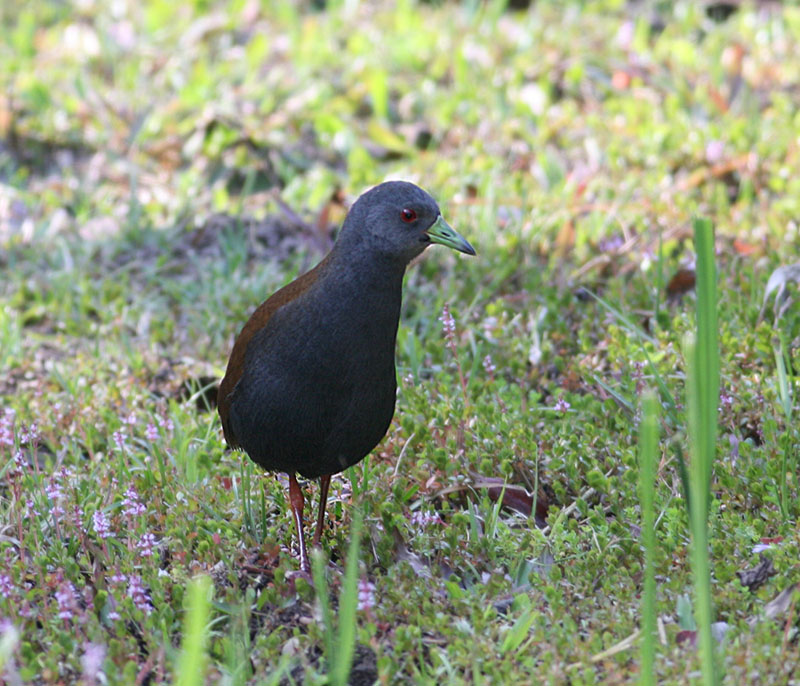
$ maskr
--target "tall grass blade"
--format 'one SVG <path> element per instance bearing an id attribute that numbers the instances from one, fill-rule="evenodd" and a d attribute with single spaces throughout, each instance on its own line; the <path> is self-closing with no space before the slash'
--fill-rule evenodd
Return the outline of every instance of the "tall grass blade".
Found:
<path id="1" fill-rule="evenodd" d="M 208 623 L 211 601 L 211 579 L 203 574 L 190 581 L 188 589 L 182 646 L 177 666 L 174 683 L 178 686 L 201 686 L 204 682 L 207 659 L 205 648 L 209 634 Z"/>
<path id="2" fill-rule="evenodd" d="M 699 436 L 700 446 L 699 461 L 702 465 L 702 487 L 704 502 L 707 510 L 709 502 L 711 479 L 716 442 L 719 393 L 719 360 L 716 283 L 717 276 L 714 260 L 714 235 L 712 223 L 707 218 L 696 218 L 694 224 L 697 255 L 697 370 L 697 387 L 701 424 Z"/>
<path id="3" fill-rule="evenodd" d="M 712 223 L 703 217 L 694 220 L 695 242 L 697 253 L 697 336 L 687 335 L 684 340 L 684 348 L 687 365 L 687 403 L 691 462 L 689 472 L 690 487 L 689 514 L 692 536 L 692 559 L 696 601 L 695 610 L 698 627 L 700 658 L 704 684 L 720 684 L 720 675 L 716 660 L 711 627 L 713 616 L 711 595 L 708 522 L 712 468 L 715 455 L 719 390 L 719 361 L 717 317 L 716 274 L 714 259 L 714 237 Z"/>
<path id="4" fill-rule="evenodd" d="M 358 601 L 358 578 L 361 530 L 362 526 L 362 516 L 360 511 L 356 511 L 352 520 L 350 541 L 342 589 L 339 601 L 338 636 L 335 666 L 331 675 L 334 686 L 347 686 L 355 650 L 356 630 L 356 613 Z"/>
<path id="5" fill-rule="evenodd" d="M 779 500 L 782 517 L 786 522 L 789 518 L 788 487 L 789 475 L 796 472 L 794 465 L 790 466 L 789 461 L 792 443 L 793 411 L 793 386 L 790 380 L 788 370 L 791 370 L 791 361 L 788 351 L 785 334 L 781 331 L 779 335 L 780 345 L 775 351 L 775 356 L 779 398 L 783 410 L 785 422 L 785 433 L 781 440 L 783 447 L 781 462 L 779 493 Z"/>
<path id="6" fill-rule="evenodd" d="M 334 686 L 347 686 L 355 650 L 356 632 L 356 613 L 358 601 L 358 576 L 360 549 L 360 537 L 362 525 L 362 515 L 357 510 L 352 521 L 350 542 L 342 587 L 339 599 L 338 622 L 335 622 L 328 595 L 328 587 L 325 572 L 325 557 L 318 549 L 312 552 L 312 573 L 324 625 L 323 629 L 326 661 L 330 683 Z"/>
<path id="7" fill-rule="evenodd" d="M 312 573 L 317 599 L 319 603 L 322 617 L 324 646 L 329 673 L 336 650 L 335 641 L 335 625 L 329 599 L 329 590 L 326 575 L 326 560 L 324 554 L 319 548 L 315 547 L 311 553 Z"/>
<path id="8" fill-rule="evenodd" d="M 653 391 L 648 390 L 642 398 L 642 416 L 639 434 L 639 490 L 640 494 L 642 531 L 641 536 L 645 555 L 641 629 L 642 629 L 640 682 L 643 686 L 651 686 L 656 685 L 655 654 L 657 623 L 655 569 L 655 556 L 656 548 L 654 503 L 656 468 L 658 457 L 658 436 L 659 406 L 657 398 Z"/>
<path id="9" fill-rule="evenodd" d="M 536 608 L 532 606 L 526 609 L 515 622 L 506 635 L 500 649 L 501 654 L 505 654 L 515 651 L 527 637 L 530 629 L 536 617 Z"/>

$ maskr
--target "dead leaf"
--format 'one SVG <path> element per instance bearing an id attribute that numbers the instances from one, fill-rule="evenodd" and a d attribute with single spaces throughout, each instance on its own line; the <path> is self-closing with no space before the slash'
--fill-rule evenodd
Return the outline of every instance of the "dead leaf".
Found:
<path id="1" fill-rule="evenodd" d="M 761 621 L 765 619 L 770 620 L 775 619 L 785 613 L 792 604 L 793 594 L 799 584 L 793 583 L 781 592 L 764 606 L 764 610 L 762 614 L 748 620 L 748 625 L 752 628 Z"/>
<path id="2" fill-rule="evenodd" d="M 616 70 L 612 76 L 612 86 L 617 90 L 627 90 L 630 86 L 632 79 L 631 75 L 627 72 L 622 70 Z"/>
<path id="3" fill-rule="evenodd" d="M 485 489 L 491 501 L 496 502 L 502 497 L 502 506 L 530 518 L 534 501 L 533 494 L 521 486 L 507 483 L 501 478 L 477 476 L 473 482 L 449 487 L 441 490 L 436 495 L 441 497 L 453 494 L 460 494 L 467 496 Z M 536 524 L 539 528 L 544 528 L 549 504 L 546 494 L 540 490 L 536 502 L 536 510 L 535 514 Z"/>
<path id="4" fill-rule="evenodd" d="M 759 322 L 763 317 L 768 300 L 773 291 L 777 291 L 775 295 L 775 300 L 773 310 L 775 322 L 781 317 L 791 305 L 793 301 L 786 290 L 789 283 L 793 282 L 800 286 L 800 263 L 796 263 L 791 265 L 784 265 L 777 268 L 773 271 L 768 280 L 765 290 L 764 299 L 761 310 L 759 314 Z"/>
<path id="5" fill-rule="evenodd" d="M 762 552 L 759 564 L 750 569 L 737 571 L 741 584 L 746 587 L 752 592 L 756 590 L 764 584 L 770 577 L 775 575 L 776 573 L 771 559 L 766 556 Z"/>
<path id="6" fill-rule="evenodd" d="M 751 256 L 759 252 L 760 248 L 758 245 L 752 244 L 738 238 L 733 240 L 733 248 L 738 255 L 745 256 Z"/>
<path id="7" fill-rule="evenodd" d="M 576 235 L 575 227 L 571 219 L 565 222 L 559 229 L 555 242 L 556 251 L 561 255 L 566 255 L 574 247 Z"/>
<path id="8" fill-rule="evenodd" d="M 675 273 L 669 282 L 666 289 L 668 298 L 672 300 L 677 300 L 686 293 L 694 289 L 696 280 L 696 274 L 694 269 L 682 268 Z"/>

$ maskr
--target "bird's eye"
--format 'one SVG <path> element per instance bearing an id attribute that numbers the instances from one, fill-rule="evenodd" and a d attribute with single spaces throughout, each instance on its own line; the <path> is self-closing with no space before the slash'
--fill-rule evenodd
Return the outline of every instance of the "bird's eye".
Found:
<path id="1" fill-rule="evenodd" d="M 415 211 L 411 209 L 405 209 L 401 210 L 401 217 L 404 222 L 410 223 L 417 219 L 417 216 Z"/>

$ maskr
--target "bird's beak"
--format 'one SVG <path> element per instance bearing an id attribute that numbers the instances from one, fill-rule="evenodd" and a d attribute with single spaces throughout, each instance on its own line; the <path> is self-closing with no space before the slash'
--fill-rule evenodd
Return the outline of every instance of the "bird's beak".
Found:
<path id="1" fill-rule="evenodd" d="M 440 214 L 434 223 L 429 228 L 426 233 L 429 238 L 431 243 L 437 243 L 470 255 L 476 255 L 475 251 L 468 241 L 451 227 L 447 223 Z"/>

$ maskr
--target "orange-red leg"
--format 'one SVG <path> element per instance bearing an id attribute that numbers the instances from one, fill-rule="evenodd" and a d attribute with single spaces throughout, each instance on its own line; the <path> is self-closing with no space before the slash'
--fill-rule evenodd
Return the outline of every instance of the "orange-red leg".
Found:
<path id="1" fill-rule="evenodd" d="M 300 567 L 303 572 L 310 573 L 311 570 L 305 542 L 303 526 L 303 518 L 304 500 L 302 492 L 294 473 L 290 473 L 289 478 L 290 484 L 289 488 L 290 504 L 297 531 L 300 550 Z"/>
<path id="2" fill-rule="evenodd" d="M 314 547 L 319 546 L 324 527 L 326 511 L 326 506 L 329 487 L 331 479 L 331 475 L 325 475 L 320 478 L 320 495 L 317 522 L 313 542 Z"/>

